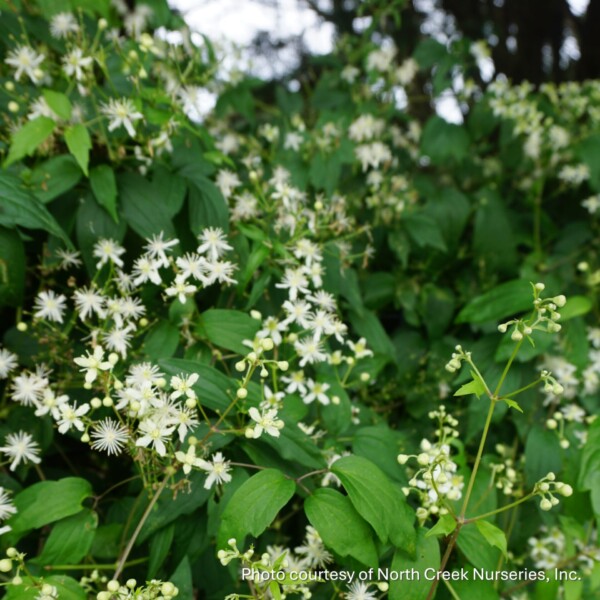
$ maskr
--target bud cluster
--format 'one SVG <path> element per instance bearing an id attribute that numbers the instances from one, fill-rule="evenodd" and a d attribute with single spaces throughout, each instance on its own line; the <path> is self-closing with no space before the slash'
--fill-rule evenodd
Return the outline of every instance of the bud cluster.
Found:
<path id="1" fill-rule="evenodd" d="M 565 483 L 556 481 L 554 472 L 549 472 L 546 476 L 536 483 L 534 488 L 533 493 L 542 497 L 540 504 L 540 508 L 545 511 L 549 511 L 553 507 L 559 504 L 559 500 L 554 494 L 559 494 L 565 497 L 569 497 L 573 494 L 573 490 L 571 486 Z"/>
<path id="2" fill-rule="evenodd" d="M 455 352 L 452 353 L 450 361 L 445 365 L 445 368 L 448 372 L 453 373 L 460 370 L 463 359 L 464 360 L 470 359 L 472 353 L 463 351 L 462 346 L 456 344 L 455 348 Z"/>
<path id="3" fill-rule="evenodd" d="M 491 463 L 490 468 L 492 472 L 492 479 L 497 489 L 501 490 L 503 494 L 517 498 L 523 496 L 523 479 L 522 472 L 518 469 L 514 459 L 511 455 L 511 449 L 503 444 L 497 444 L 495 449 L 501 459 L 500 463 Z"/>
<path id="4" fill-rule="evenodd" d="M 557 309 L 564 307 L 566 303 L 566 298 L 563 294 L 553 297 L 544 299 L 540 297 L 540 293 L 545 289 L 545 285 L 541 283 L 532 284 L 534 296 L 533 304 L 534 306 L 534 314 L 528 320 L 518 319 L 513 319 L 498 325 L 498 329 L 501 333 L 505 333 L 508 329 L 512 327 L 511 338 L 514 341 L 520 341 L 525 337 L 530 336 L 534 330 L 546 331 L 550 333 L 555 333 L 561 330 L 561 326 L 558 322 L 561 316 Z"/>

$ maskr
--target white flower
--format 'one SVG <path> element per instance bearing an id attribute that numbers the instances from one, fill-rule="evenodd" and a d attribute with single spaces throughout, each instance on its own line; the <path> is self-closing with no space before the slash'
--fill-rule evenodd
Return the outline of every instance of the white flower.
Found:
<path id="1" fill-rule="evenodd" d="M 166 450 L 165 443 L 174 430 L 174 426 L 169 426 L 163 423 L 159 423 L 151 419 L 146 419 L 140 423 L 139 430 L 144 434 L 136 442 L 136 446 L 143 447 L 148 447 L 150 444 L 156 450 L 159 455 L 164 457 L 166 454 Z"/>
<path id="2" fill-rule="evenodd" d="M 293 301 L 297 299 L 298 293 L 299 291 L 307 294 L 309 293 L 308 284 L 308 280 L 304 272 L 304 268 L 300 267 L 301 268 L 293 269 L 287 268 L 285 271 L 284 276 L 281 283 L 277 283 L 275 287 L 289 290 L 289 298 Z"/>
<path id="3" fill-rule="evenodd" d="M 5 520 L 9 517 L 17 512 L 17 508 L 13 505 L 12 501 L 4 488 L 0 486 L 0 521 Z"/>
<path id="4" fill-rule="evenodd" d="M 330 388 L 329 384 L 325 383 L 316 382 L 311 379 L 307 379 L 307 385 L 310 391 L 307 395 L 303 397 L 303 401 L 306 405 L 312 403 L 315 399 L 319 402 L 324 405 L 328 405 L 330 401 L 329 397 L 324 393 Z"/>
<path id="5" fill-rule="evenodd" d="M 160 285 L 162 283 L 162 279 L 158 271 L 158 269 L 162 264 L 147 256 L 140 256 L 134 263 L 132 274 L 134 278 L 133 283 L 136 287 L 145 282 L 150 281 L 156 285 Z"/>
<path id="6" fill-rule="evenodd" d="M 73 14 L 66 12 L 60 13 L 53 16 L 50 23 L 50 31 L 52 36 L 58 39 L 65 38 L 71 33 L 77 33 L 79 30 L 79 26 Z"/>
<path id="7" fill-rule="evenodd" d="M 306 301 L 302 299 L 298 299 L 294 301 L 287 300 L 283 303 L 282 307 L 287 314 L 286 318 L 282 323 L 286 325 L 294 322 L 299 324 L 303 328 L 308 329 L 310 325 L 310 314 L 311 305 Z"/>
<path id="8" fill-rule="evenodd" d="M 136 132 L 132 122 L 143 118 L 143 115 L 135 109 L 133 102 L 130 99 L 124 98 L 117 100 L 110 98 L 108 104 L 102 105 L 101 110 L 110 120 L 108 128 L 110 132 L 123 125 L 131 137 L 134 137 Z"/>
<path id="9" fill-rule="evenodd" d="M 93 353 L 87 352 L 87 356 L 83 356 L 73 359 L 76 364 L 81 367 L 80 371 L 85 371 L 85 381 L 88 383 L 92 383 L 97 377 L 99 371 L 104 371 L 112 369 L 113 365 L 112 362 L 103 360 L 104 355 L 104 351 L 102 347 L 98 345 L 94 349 Z"/>
<path id="10" fill-rule="evenodd" d="M 175 454 L 176 459 L 183 464 L 183 470 L 186 475 L 190 473 L 193 467 L 200 468 L 201 464 L 207 463 L 195 455 L 195 446 L 190 445 L 186 453 L 178 450 Z"/>
<path id="11" fill-rule="evenodd" d="M 55 251 L 55 254 L 60 260 L 59 268 L 62 270 L 67 270 L 71 267 L 79 267 L 83 262 L 79 259 L 80 255 L 79 251 L 72 251 L 60 248 Z"/>
<path id="12" fill-rule="evenodd" d="M 40 292 L 36 298 L 34 304 L 36 311 L 34 314 L 35 317 L 47 319 L 54 322 L 62 323 L 65 309 L 66 297 L 61 294 L 57 295 L 53 290 Z"/>
<path id="13" fill-rule="evenodd" d="M 350 84 L 354 83 L 360 72 L 358 68 L 352 65 L 347 65 L 341 72 L 340 77 L 345 81 Z"/>
<path id="14" fill-rule="evenodd" d="M 214 483 L 219 484 L 230 482 L 233 477 L 228 473 L 231 469 L 229 461 L 225 460 L 221 452 L 217 452 L 212 457 L 210 462 L 200 459 L 198 465 L 201 469 L 206 471 L 208 474 L 207 478 L 204 484 L 204 489 L 210 489 Z"/>
<path id="15" fill-rule="evenodd" d="M 305 385 L 306 381 L 303 370 L 293 372 L 288 376 L 284 376 L 281 378 L 282 382 L 287 384 L 287 387 L 285 389 L 286 393 L 291 394 L 297 391 L 302 395 L 306 394 L 306 387 Z"/>
<path id="16" fill-rule="evenodd" d="M 115 240 L 111 239 L 102 238 L 94 245 L 93 256 L 100 259 L 96 266 L 99 270 L 105 263 L 111 262 L 119 267 L 123 267 L 124 264 L 120 257 L 125 252 L 125 248 L 119 245 Z"/>
<path id="17" fill-rule="evenodd" d="M 189 398 L 194 399 L 196 398 L 196 394 L 192 387 L 200 377 L 196 372 L 187 376 L 182 374 L 179 376 L 173 376 L 170 381 L 170 386 L 175 391 L 171 393 L 171 398 L 175 399 L 185 394 Z"/>
<path id="18" fill-rule="evenodd" d="M 44 389 L 42 397 L 35 412 L 35 416 L 43 416 L 50 413 L 55 420 L 60 419 L 60 406 L 68 402 L 69 398 L 66 394 L 58 396 L 48 387 Z"/>
<path id="19" fill-rule="evenodd" d="M 132 335 L 131 331 L 135 328 L 131 325 L 123 328 L 119 327 L 113 327 L 110 331 L 103 334 L 103 338 L 107 348 L 121 354 L 122 358 L 126 357 Z"/>
<path id="20" fill-rule="evenodd" d="M 373 356 L 373 352 L 367 348 L 366 342 L 366 338 L 361 338 L 355 343 L 349 340 L 347 344 L 354 353 L 356 359 Z"/>
<path id="21" fill-rule="evenodd" d="M 180 274 L 175 277 L 173 284 L 164 291 L 169 296 L 177 296 L 181 303 L 185 303 L 187 295 L 193 295 L 197 290 L 197 286 L 188 283 L 183 276 Z"/>
<path id="22" fill-rule="evenodd" d="M 311 337 L 307 337 L 294 343 L 296 351 L 301 359 L 299 363 L 300 367 L 304 367 L 307 363 L 312 364 L 316 362 L 322 362 L 326 360 L 327 356 L 323 351 L 320 341 Z"/>
<path id="23" fill-rule="evenodd" d="M 95 425 L 90 436 L 95 440 L 91 443 L 91 447 L 96 450 L 106 451 L 110 455 L 117 455 L 121 453 L 124 446 L 129 438 L 129 432 L 127 428 L 115 420 L 107 418 Z"/>
<path id="24" fill-rule="evenodd" d="M 249 408 L 249 415 L 257 424 L 253 428 L 249 428 L 246 433 L 247 437 L 259 438 L 263 431 L 274 437 L 280 437 L 280 431 L 278 431 L 284 427 L 284 423 L 281 419 L 276 419 L 277 413 L 277 409 L 271 409 L 266 411 L 260 412 L 255 407 Z"/>
<path id="25" fill-rule="evenodd" d="M 16 368 L 17 364 L 17 355 L 14 354 L 3 348 L 0 348 L 0 379 L 7 378 L 10 372 Z"/>
<path id="26" fill-rule="evenodd" d="M 137 364 L 130 366 L 129 373 L 126 378 L 126 383 L 131 386 L 142 387 L 150 385 L 157 385 L 158 382 L 163 376 L 158 367 L 147 362 Z"/>
<path id="27" fill-rule="evenodd" d="M 589 197 L 581 202 L 581 204 L 589 213 L 593 215 L 600 211 L 600 194 L 598 194 Z"/>
<path id="28" fill-rule="evenodd" d="M 168 267 L 169 263 L 166 252 L 171 250 L 171 248 L 179 243 L 179 239 L 163 240 L 163 232 L 161 231 L 158 235 L 154 235 L 149 239 L 145 247 L 144 247 L 148 256 L 158 262 L 161 267 Z"/>
<path id="29" fill-rule="evenodd" d="M 317 310 L 311 317 L 309 321 L 309 328 L 312 330 L 315 340 L 319 340 L 324 332 L 327 336 L 333 332 L 333 320 L 329 312 L 322 310 Z"/>
<path id="30" fill-rule="evenodd" d="M 41 377 L 37 374 L 33 373 L 23 373 L 13 379 L 12 386 L 12 390 L 11 397 L 13 401 L 19 402 L 25 406 L 36 405 L 48 384 L 48 379 Z"/>
<path id="31" fill-rule="evenodd" d="M 15 433 L 9 433 L 5 439 L 5 447 L 0 447 L 0 451 L 12 458 L 12 462 L 9 468 L 13 472 L 22 461 L 29 461 L 38 465 L 42 460 L 38 457 L 40 450 L 39 445 L 34 441 L 32 435 L 23 431 Z"/>
<path id="32" fill-rule="evenodd" d="M 218 172 L 216 179 L 216 184 L 225 198 L 228 199 L 232 194 L 235 188 L 241 185 L 241 183 L 237 174 L 228 170 L 223 169 Z"/>
<path id="33" fill-rule="evenodd" d="M 268 337 L 271 338 L 276 346 L 282 343 L 282 336 L 280 332 L 287 329 L 286 323 L 280 323 L 277 318 L 270 316 L 264 320 L 262 329 L 258 331 L 256 335 L 260 339 Z"/>
<path id="34" fill-rule="evenodd" d="M 106 300 L 104 296 L 103 296 L 92 287 L 88 288 L 84 287 L 74 292 L 74 302 L 80 318 L 81 320 L 85 320 L 95 312 L 98 317 L 103 318 L 106 316 L 106 312 L 103 307 Z"/>
<path id="35" fill-rule="evenodd" d="M 85 71 L 93 62 L 93 57 L 84 57 L 81 48 L 75 48 L 63 58 L 63 70 L 67 77 L 71 77 L 75 76 L 76 81 L 82 81 L 85 75 Z"/>
<path id="36" fill-rule="evenodd" d="M 311 567 L 325 567 L 327 563 L 334 561 L 332 555 L 326 550 L 318 532 L 313 526 L 307 526 L 306 531 L 306 536 L 303 545 L 295 548 L 295 552 L 305 556 L 308 560 Z"/>
<path id="37" fill-rule="evenodd" d="M 222 229 L 209 227 L 210 228 L 205 228 L 199 236 L 200 244 L 197 249 L 198 254 L 208 253 L 210 260 L 215 261 L 226 252 L 233 249 L 226 241 L 226 237 Z"/>
<path id="38" fill-rule="evenodd" d="M 44 61 L 45 57 L 43 54 L 37 54 L 31 47 L 20 45 L 10 52 L 4 62 L 16 69 L 14 77 L 18 82 L 24 72 L 34 84 L 40 83 L 43 75 L 39 68 L 40 64 Z"/>
<path id="39" fill-rule="evenodd" d="M 204 273 L 206 262 L 205 258 L 194 253 L 187 253 L 181 257 L 177 257 L 176 264 L 181 270 L 180 275 L 184 280 L 189 278 L 190 276 L 199 281 L 206 284 L 206 278 Z"/>
<path id="40" fill-rule="evenodd" d="M 88 412 L 90 408 L 89 404 L 85 403 L 78 407 L 74 405 L 69 405 L 68 403 L 64 403 L 59 407 L 60 413 L 60 417 L 58 421 L 58 430 L 62 435 L 74 427 L 79 431 L 83 431 L 85 427 L 83 422 L 80 418 Z"/>
<path id="41" fill-rule="evenodd" d="M 236 284 L 236 280 L 231 277 L 237 266 L 229 261 L 214 261 L 212 262 L 207 262 L 205 266 L 207 271 L 206 284 L 210 286 L 213 282 Z"/>
<path id="42" fill-rule="evenodd" d="M 284 145 L 284 149 L 290 149 L 294 151 L 298 152 L 303 141 L 302 135 L 297 132 L 290 132 L 286 134 Z"/>
<path id="43" fill-rule="evenodd" d="M 369 591 L 369 584 L 363 582 L 355 581 L 348 587 L 348 591 L 345 595 L 346 600 L 376 600 L 377 596 L 372 592 Z"/>

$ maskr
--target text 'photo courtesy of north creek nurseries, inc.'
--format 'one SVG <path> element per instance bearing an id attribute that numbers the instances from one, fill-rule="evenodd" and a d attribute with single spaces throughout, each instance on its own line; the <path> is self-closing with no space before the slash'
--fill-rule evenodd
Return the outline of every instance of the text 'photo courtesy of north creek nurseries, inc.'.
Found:
<path id="1" fill-rule="evenodd" d="M 600 0 L 0 0 L 0 599 L 30 600 L 600 600 Z"/>

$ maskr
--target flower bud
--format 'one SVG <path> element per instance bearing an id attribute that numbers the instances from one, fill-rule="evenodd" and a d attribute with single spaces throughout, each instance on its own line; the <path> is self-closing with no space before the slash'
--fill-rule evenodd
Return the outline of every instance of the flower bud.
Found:
<path id="1" fill-rule="evenodd" d="M 566 299 L 565 295 L 560 295 L 553 298 L 553 302 L 555 303 L 557 307 L 561 308 L 562 307 L 566 304 Z"/>
<path id="2" fill-rule="evenodd" d="M 13 567 L 13 565 L 12 560 L 8 559 L 1 559 L 0 562 L 0 572 L 6 573 L 11 571 Z"/>
<path id="3" fill-rule="evenodd" d="M 568 449 L 570 446 L 570 442 L 566 439 L 562 439 L 561 438 L 560 443 L 561 448 L 566 449 Z"/>
<path id="4" fill-rule="evenodd" d="M 552 507 L 552 505 L 551 501 L 546 498 L 543 498 L 540 503 L 540 508 L 545 511 L 549 511 Z"/>
<path id="5" fill-rule="evenodd" d="M 277 363 L 277 367 L 284 372 L 288 370 L 289 366 L 289 363 L 286 361 L 278 361 Z"/>
<path id="6" fill-rule="evenodd" d="M 120 585 L 118 581 L 116 580 L 112 580 L 108 582 L 107 586 L 107 590 L 110 592 L 115 592 L 119 591 Z"/>
<path id="7" fill-rule="evenodd" d="M 235 363 L 235 367 L 236 371 L 241 372 L 243 372 L 245 369 L 246 368 L 245 363 L 243 360 L 241 360 Z"/>
<path id="8" fill-rule="evenodd" d="M 239 388 L 236 393 L 237 398 L 241 399 L 245 399 L 247 397 L 248 393 L 246 389 L 247 388 Z"/>
<path id="9" fill-rule="evenodd" d="M 397 460 L 399 464 L 404 465 L 408 461 L 409 457 L 408 455 L 404 454 L 400 454 L 397 456 Z"/>
<path id="10" fill-rule="evenodd" d="M 545 285 L 543 283 L 539 282 L 535 284 L 535 286 L 536 290 L 541 291 L 542 291 L 545 289 Z"/>
<path id="11" fill-rule="evenodd" d="M 523 339 L 523 334 L 517 329 L 516 329 L 512 332 L 511 337 L 511 339 L 514 341 L 519 341 Z"/>
<path id="12" fill-rule="evenodd" d="M 261 340 L 261 344 L 262 348 L 266 351 L 268 351 L 272 350 L 274 346 L 274 341 L 270 338 L 263 338 L 265 339 Z"/>
<path id="13" fill-rule="evenodd" d="M 557 489 L 559 493 L 566 497 L 570 497 L 573 493 L 573 489 L 571 485 L 563 483 L 559 488 L 557 485 Z"/>
<path id="14" fill-rule="evenodd" d="M 556 420 L 554 419 L 549 419 L 546 421 L 546 425 L 548 429 L 552 430 L 556 429 L 558 424 Z"/>
<path id="15" fill-rule="evenodd" d="M 19 105 L 18 103 L 14 101 L 10 101 L 8 104 L 8 110 L 13 113 L 15 113 L 19 111 Z"/>

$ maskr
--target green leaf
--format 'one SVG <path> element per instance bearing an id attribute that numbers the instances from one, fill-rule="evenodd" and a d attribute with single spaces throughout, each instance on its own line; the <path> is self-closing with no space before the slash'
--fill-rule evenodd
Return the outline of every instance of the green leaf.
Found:
<path id="1" fill-rule="evenodd" d="M 75 579 L 64 575 L 53 575 L 48 577 L 44 576 L 43 582 L 56 587 L 60 600 L 86 600 L 87 594 Z M 24 582 L 20 585 L 8 585 L 5 600 L 35 600 L 40 597 L 40 588 L 32 587 L 29 578 L 24 578 Z"/>
<path id="2" fill-rule="evenodd" d="M 398 445 L 397 436 L 385 423 L 381 423 L 376 426 L 372 426 L 362 427 L 356 431 L 353 439 L 352 446 L 353 454 L 366 458 L 378 466 L 387 476 L 406 485 L 406 478 L 402 469 L 399 469 L 397 460 L 398 450 Z"/>
<path id="3" fill-rule="evenodd" d="M 90 509 L 85 509 L 76 514 L 58 521 L 54 526 L 44 546 L 42 553 L 34 561 L 42 565 L 57 564 L 76 564 L 86 557 L 92 547 L 98 523 L 98 515 Z"/>
<path id="4" fill-rule="evenodd" d="M 350 321 L 359 336 L 366 338 L 369 348 L 375 352 L 383 355 L 391 361 L 395 361 L 396 359 L 394 346 L 387 333 L 376 314 L 372 311 L 364 309 L 359 313 L 350 309 L 349 316 Z"/>
<path id="5" fill-rule="evenodd" d="M 37 148 L 41 144 L 52 134 L 56 125 L 55 121 L 47 117 L 40 116 L 24 125 L 12 135 L 11 145 L 8 156 L 5 162 L 5 167 L 7 167 L 28 155 L 31 155 Z"/>
<path id="6" fill-rule="evenodd" d="M 42 92 L 43 96 L 51 110 L 59 117 L 66 121 L 71 118 L 72 106 L 68 97 L 62 93 L 48 89 L 44 89 Z"/>
<path id="7" fill-rule="evenodd" d="M 561 316 L 561 322 L 567 321 L 576 317 L 582 316 L 590 312 L 594 306 L 592 302 L 587 296 L 569 296 L 564 307 L 558 309 Z"/>
<path id="8" fill-rule="evenodd" d="M 472 381 L 468 383 L 461 386 L 454 394 L 454 396 L 462 396 L 466 395 L 475 394 L 478 398 L 485 393 L 486 389 L 484 383 L 476 372 L 470 371 L 472 377 Z"/>
<path id="9" fill-rule="evenodd" d="M 457 546 L 471 564 L 475 567 L 490 571 L 495 571 L 498 562 L 500 554 L 498 550 L 488 544 L 486 540 L 480 532 L 478 528 L 469 526 L 462 528 L 457 539 Z"/>
<path id="10" fill-rule="evenodd" d="M 523 409 L 521 407 L 517 402 L 512 399 L 508 398 L 504 398 L 503 400 L 509 407 L 514 409 L 522 413 L 523 413 Z"/>
<path id="11" fill-rule="evenodd" d="M 590 182 L 593 188 L 596 192 L 600 192 L 600 135 L 595 133 L 582 141 L 576 149 L 578 155 L 588 167 L 590 172 Z"/>
<path id="12" fill-rule="evenodd" d="M 119 220 L 117 210 L 117 185 L 113 169 L 108 165 L 100 165 L 91 169 L 90 176 L 90 184 L 94 195 L 100 206 L 104 207 L 116 224 Z"/>
<path id="13" fill-rule="evenodd" d="M 538 481 L 549 472 L 560 472 L 562 464 L 562 453 L 556 433 L 545 429 L 538 425 L 534 425 L 530 431 L 525 444 L 525 468 L 526 480 L 530 486 Z"/>
<path id="14" fill-rule="evenodd" d="M 143 348 L 146 355 L 155 361 L 161 358 L 169 358 L 174 354 L 179 344 L 179 329 L 167 321 L 159 321 L 147 334 L 144 340 Z"/>
<path id="15" fill-rule="evenodd" d="M 403 494 L 387 477 L 379 468 L 370 461 L 362 457 L 354 456 L 348 456 L 335 461 L 330 469 L 341 481 L 358 513 L 372 526 L 380 540 L 384 543 L 389 541 L 397 547 L 413 552 L 415 547 L 414 512 L 407 504 Z"/>
<path id="16" fill-rule="evenodd" d="M 320 469 L 325 467 L 325 462 L 321 452 L 312 439 L 304 433 L 292 423 L 281 430 L 279 437 L 265 436 L 262 441 L 274 449 L 277 455 L 294 463 L 313 469 Z"/>
<path id="17" fill-rule="evenodd" d="M 533 305 L 533 300 L 530 283 L 525 280 L 514 280 L 500 285 L 485 293 L 472 299 L 461 311 L 456 319 L 456 323 L 482 323 L 501 320 L 531 309 Z"/>
<path id="18" fill-rule="evenodd" d="M 210 309 L 200 315 L 197 321 L 197 333 L 219 347 L 245 355 L 249 352 L 250 348 L 241 343 L 245 340 L 253 340 L 260 327 L 260 322 L 246 314 L 239 311 L 224 309 Z"/>
<path id="19" fill-rule="evenodd" d="M 168 526 L 162 528 L 155 533 L 152 537 L 149 544 L 150 548 L 147 577 L 152 578 L 156 577 L 158 571 L 165 561 L 170 551 L 174 536 L 175 526 L 173 523 Z"/>
<path id="20" fill-rule="evenodd" d="M 32 191 L 35 196 L 44 203 L 47 203 L 71 189 L 81 180 L 82 174 L 74 159 L 69 155 L 66 154 L 52 158 L 38 166 L 32 171 L 29 183 L 32 187 Z"/>
<path id="21" fill-rule="evenodd" d="M 199 235 L 206 227 L 220 227 L 226 232 L 229 228 L 229 212 L 225 201 L 219 189 L 208 178 L 197 176 L 189 185 L 189 197 L 188 195 L 190 227 L 194 234 Z"/>
<path id="22" fill-rule="evenodd" d="M 583 448 L 579 473 L 578 483 L 578 487 L 583 490 L 593 489 L 593 484 L 594 478 L 600 471 L 600 419 L 596 418 L 590 426 L 588 430 L 587 442 Z"/>
<path id="23" fill-rule="evenodd" d="M 24 245 L 17 231 L 0 226 L 0 306 L 18 306 L 22 303 L 25 283 L 25 254 Z"/>
<path id="24" fill-rule="evenodd" d="M 187 193 L 187 187 L 185 182 L 182 177 L 162 167 L 158 167 L 154 173 L 152 181 L 152 186 L 161 199 L 166 211 L 171 218 L 178 214 L 182 207 Z"/>
<path id="25" fill-rule="evenodd" d="M 204 488 L 205 474 L 198 472 L 193 472 L 185 478 L 190 481 L 189 491 L 180 491 L 174 499 L 171 490 L 165 490 L 160 497 L 145 523 L 136 542 L 138 545 L 142 543 L 157 531 L 173 522 L 182 515 L 190 514 L 205 504 L 210 495 L 210 491 Z M 145 491 L 141 495 L 147 497 Z"/>
<path id="26" fill-rule="evenodd" d="M 378 559 L 372 531 L 367 523 L 363 520 L 347 497 L 336 491 L 330 489 L 322 488 L 317 490 L 305 500 L 304 506 L 307 517 L 312 526 L 318 531 L 325 545 L 341 556 L 351 556 L 367 566 L 376 568 L 378 564 Z"/>
<path id="27" fill-rule="evenodd" d="M 445 536 L 451 533 L 455 530 L 457 523 L 455 519 L 450 515 L 448 514 L 441 517 L 433 527 L 426 532 L 425 537 L 438 536 Z"/>
<path id="28" fill-rule="evenodd" d="M 145 178 L 135 173 L 125 173 L 118 178 L 118 188 L 120 193 L 122 214 L 129 225 L 139 236 L 146 239 L 163 232 L 166 239 L 176 238 L 176 233 L 168 211 L 164 205 L 163 200 L 159 194 Z"/>
<path id="29" fill-rule="evenodd" d="M 63 240 L 69 248 L 73 247 L 71 242 L 63 230 L 49 211 L 39 200 L 23 188 L 19 179 L 8 173 L 0 173 L 0 224 L 12 227 L 16 225 L 32 229 L 42 229 Z"/>
<path id="30" fill-rule="evenodd" d="M 469 136 L 465 128 L 448 122 L 438 116 L 434 116 L 429 119 L 424 127 L 421 139 L 421 152 L 430 158 L 431 162 L 435 165 L 442 165 L 455 163 L 459 163 L 467 157 L 470 143 Z"/>
<path id="31" fill-rule="evenodd" d="M 391 567 L 391 571 L 395 573 L 404 572 L 416 572 L 420 576 L 407 579 L 390 581 L 389 600 L 426 600 L 432 582 L 427 580 L 423 575 L 426 569 L 431 569 L 430 573 L 435 573 L 440 567 L 440 554 L 438 540 L 432 537 L 426 538 L 426 530 L 420 528 L 417 533 L 416 548 L 414 557 L 401 550 L 397 550 L 394 555 Z"/>
<path id="32" fill-rule="evenodd" d="M 226 548 L 228 539 L 235 538 L 240 548 L 244 547 L 244 539 L 249 534 L 256 538 L 269 526 L 283 507 L 293 495 L 296 487 L 294 482 L 283 475 L 280 471 L 273 469 L 266 469 L 254 475 L 238 488 L 225 508 L 222 516 L 218 539 L 218 548 Z"/>
<path id="33" fill-rule="evenodd" d="M 179 590 L 179 596 L 183 599 L 188 598 L 192 598 L 194 595 L 192 575 L 192 572 L 188 556 L 185 556 L 181 561 L 173 574 L 168 578 Z"/>
<path id="34" fill-rule="evenodd" d="M 86 480 L 74 477 L 70 477 L 55 481 L 45 481 L 37 483 L 25 489 L 14 497 L 14 504 L 18 512 L 7 523 L 12 529 L 10 536 L 18 539 L 23 533 L 32 529 L 37 529 L 45 525 L 81 512 L 83 500 L 92 495 L 92 489 L 90 483 Z"/>
<path id="35" fill-rule="evenodd" d="M 433 218 L 421 213 L 407 214 L 402 221 L 409 236 L 417 246 L 422 247 L 430 246 L 441 251 L 446 251 L 447 247 L 438 224 Z"/>
<path id="36" fill-rule="evenodd" d="M 499 549 L 507 559 L 507 542 L 505 533 L 499 528 L 487 521 L 482 519 L 475 522 L 478 530 L 489 544 Z"/>

